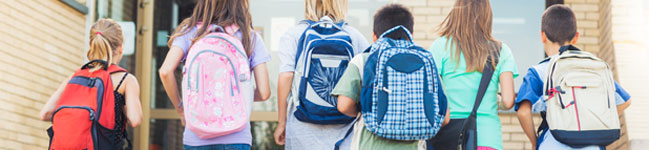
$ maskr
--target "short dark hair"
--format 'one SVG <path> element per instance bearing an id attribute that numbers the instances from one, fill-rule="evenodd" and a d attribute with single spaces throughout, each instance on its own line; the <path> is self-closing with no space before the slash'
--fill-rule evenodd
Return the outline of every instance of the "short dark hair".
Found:
<path id="1" fill-rule="evenodd" d="M 549 7 L 544 13 L 542 17 L 542 25 L 541 27 L 547 38 L 549 40 L 556 43 L 563 44 L 572 40 L 577 32 L 576 18 L 574 13 L 568 6 L 560 4 L 556 4 Z"/>
<path id="2" fill-rule="evenodd" d="M 401 25 L 408 29 L 411 33 L 413 31 L 414 19 L 413 15 L 407 8 L 400 4 L 388 4 L 377 11 L 374 16 L 373 33 L 378 37 L 386 31 L 396 26 Z M 386 36 L 393 39 L 409 39 L 405 32 L 400 30 Z"/>

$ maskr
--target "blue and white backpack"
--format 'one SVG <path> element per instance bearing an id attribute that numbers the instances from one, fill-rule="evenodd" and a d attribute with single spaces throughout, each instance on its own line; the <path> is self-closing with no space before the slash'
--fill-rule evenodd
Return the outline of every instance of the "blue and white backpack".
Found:
<path id="1" fill-rule="evenodd" d="M 395 40 L 384 36 L 401 29 L 406 32 L 409 39 L 413 39 L 410 33 L 404 26 L 397 26 L 382 34 L 369 50 L 370 54 L 366 61 L 363 72 L 361 103 L 362 116 L 367 129 L 380 137 L 396 140 L 420 140 L 431 139 L 436 135 L 443 123 L 447 107 L 447 101 L 442 89 L 441 82 L 431 53 L 415 44 L 410 40 Z"/>
<path id="2" fill-rule="evenodd" d="M 296 58 L 296 65 L 293 81 L 292 95 L 293 102 L 297 103 L 297 109 L 294 114 L 297 119 L 303 122 L 318 124 L 344 124 L 351 123 L 355 118 L 347 116 L 337 110 L 337 98 L 329 95 L 344 72 L 349 62 L 354 55 L 352 43 L 350 35 L 342 28 L 347 23 L 334 23 L 329 17 L 323 17 L 319 22 L 309 21 L 311 20 L 303 21 L 309 25 L 301 37 Z"/>

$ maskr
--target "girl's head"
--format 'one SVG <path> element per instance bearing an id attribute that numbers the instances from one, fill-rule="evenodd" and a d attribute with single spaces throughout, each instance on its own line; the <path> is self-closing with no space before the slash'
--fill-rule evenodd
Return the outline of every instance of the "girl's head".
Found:
<path id="1" fill-rule="evenodd" d="M 249 11 L 249 4 L 248 0 L 198 0 L 191 16 L 183 21 L 170 37 L 168 44 L 170 46 L 175 38 L 188 33 L 192 29 L 198 25 L 203 25 L 197 29 L 196 36 L 192 39 L 192 43 L 201 38 L 209 33 L 208 24 L 215 24 L 223 27 L 235 24 L 239 27 L 242 34 L 242 42 L 246 53 L 250 56 L 253 43 L 251 39 L 252 27 L 252 20 Z"/>
<path id="2" fill-rule="evenodd" d="M 90 38 L 89 49 L 87 55 L 88 60 L 94 60 L 99 59 L 107 61 L 109 63 L 118 63 L 121 59 L 122 52 L 123 36 L 121 27 L 114 20 L 110 19 L 100 19 L 91 27 L 90 32 Z M 97 63 L 92 66 L 100 66 L 101 64 Z"/>
<path id="3" fill-rule="evenodd" d="M 323 17 L 326 16 L 330 17 L 334 22 L 340 22 L 344 20 L 348 7 L 348 0 L 305 0 L 305 16 L 307 20 L 318 21 Z"/>
<path id="4" fill-rule="evenodd" d="M 456 0 L 455 5 L 441 25 L 441 36 L 445 36 L 452 39 L 453 44 L 455 44 L 455 51 L 453 59 L 458 64 L 460 60 L 460 54 L 463 54 L 466 62 L 466 72 L 478 71 L 481 73 L 488 57 L 492 59 L 492 65 L 495 65 L 495 57 L 489 57 L 489 56 L 498 54 L 493 52 L 500 51 L 500 42 L 494 39 L 491 34 L 492 32 L 492 13 L 489 0 Z"/>

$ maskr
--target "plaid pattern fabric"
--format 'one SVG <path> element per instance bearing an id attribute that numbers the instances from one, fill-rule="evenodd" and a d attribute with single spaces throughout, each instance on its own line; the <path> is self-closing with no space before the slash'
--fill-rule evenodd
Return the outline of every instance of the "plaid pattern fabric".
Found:
<path id="1" fill-rule="evenodd" d="M 372 93 L 371 112 L 363 114 L 367 129 L 379 136 L 390 139 L 399 140 L 420 140 L 432 138 L 439 130 L 443 121 L 444 116 L 439 114 L 438 90 L 439 78 L 433 59 L 432 54 L 421 48 L 412 49 L 415 43 L 405 40 L 394 40 L 387 38 L 381 38 L 372 46 L 371 53 L 379 53 L 375 77 L 373 83 L 374 87 Z M 414 54 L 424 61 L 425 66 L 411 73 L 400 72 L 388 66 L 387 65 L 388 59 L 398 54 Z M 388 94 L 388 107 L 382 121 L 378 123 L 377 105 L 378 93 L 384 89 L 383 85 L 384 75 L 387 75 L 388 90 L 392 91 Z M 433 109 L 435 113 L 433 124 L 430 123 L 424 111 L 424 86 L 428 86 L 429 94 L 433 94 Z M 394 42 L 394 46 L 389 44 Z M 388 69 L 383 70 L 384 66 Z"/>

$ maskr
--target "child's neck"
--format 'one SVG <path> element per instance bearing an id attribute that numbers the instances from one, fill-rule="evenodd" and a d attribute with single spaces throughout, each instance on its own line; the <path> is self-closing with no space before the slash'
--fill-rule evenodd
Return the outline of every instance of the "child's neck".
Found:
<path id="1" fill-rule="evenodd" d="M 558 54 L 559 54 L 559 49 L 563 46 L 570 45 L 570 43 L 568 42 L 563 44 L 555 43 L 550 43 L 545 45 L 545 51 L 547 55 L 548 56 L 552 56 Z"/>

